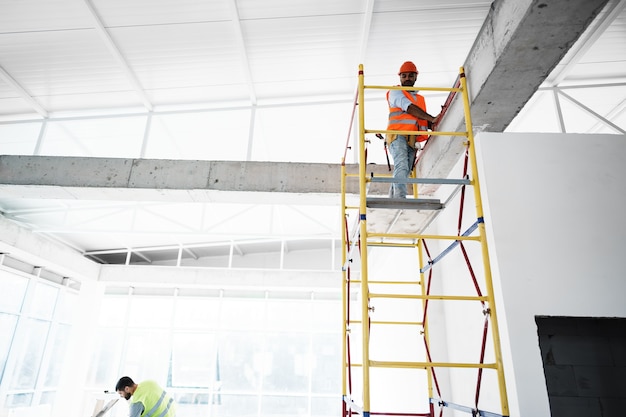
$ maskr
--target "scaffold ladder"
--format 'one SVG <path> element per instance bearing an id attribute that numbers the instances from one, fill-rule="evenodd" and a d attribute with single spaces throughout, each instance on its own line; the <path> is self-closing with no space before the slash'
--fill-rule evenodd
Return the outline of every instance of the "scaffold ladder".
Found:
<path id="1" fill-rule="evenodd" d="M 444 410 L 453 410 L 486 417 L 509 416 L 509 411 L 489 255 L 478 175 L 469 96 L 464 68 L 460 68 L 458 79 L 453 88 L 382 86 L 365 86 L 363 65 L 359 65 L 359 81 L 342 166 L 341 188 L 342 192 L 343 328 L 343 391 L 342 406 L 343 416 L 360 415 L 428 416 L 443 415 Z M 393 133 L 407 135 L 417 132 L 367 129 L 365 125 L 365 89 L 389 90 L 394 89 L 449 92 L 448 98 L 442 110 L 442 116 L 454 100 L 462 99 L 466 130 L 461 132 L 431 131 L 423 133 L 434 137 L 463 136 L 466 144 L 462 176 L 458 179 L 416 178 L 414 174 L 406 181 L 413 186 L 414 198 L 400 199 L 368 196 L 368 190 L 374 183 L 393 183 L 393 177 L 367 173 L 367 134 Z M 477 303 L 481 314 L 480 354 L 475 362 L 450 362 L 432 360 L 436 353 L 431 349 L 430 304 L 436 302 L 466 302 Z M 428 397 L 423 410 L 372 410 L 372 369 L 392 369 L 424 370 L 425 382 Z M 400 213 L 427 213 L 428 225 L 444 210 L 450 207 L 453 199 L 460 202 L 457 233 L 448 235 L 423 233 L 427 226 L 421 230 L 413 231 L 372 230 L 368 224 L 372 212 L 393 211 Z M 418 330 L 423 342 L 424 359 L 420 361 L 395 360 L 391 358 L 380 360 L 371 358 L 371 329 L 379 326 L 402 326 Z M 368 248 L 401 248 L 416 249 L 419 280 L 396 280 L 369 276 Z M 474 293 L 452 294 L 435 294 L 432 289 L 434 269 L 452 252 L 459 250 L 466 264 Z M 469 370 L 476 373 L 476 385 L 472 404 L 455 404 L 441 390 L 437 370 Z M 375 300 L 412 300 L 421 304 L 421 316 L 390 320 L 378 320 L 374 317 Z M 500 414 L 479 408 L 484 371 L 494 372 L 499 394 Z M 419 184 L 433 184 L 437 186 L 452 186 L 453 190 L 444 202 L 436 198 L 419 198 L 417 190 Z M 348 172 L 347 156 L 355 116 L 358 116 L 358 172 Z M 475 221 L 462 231 L 466 187 L 472 187 L 475 206 Z M 467 249 L 468 244 L 478 244 L 482 265 L 482 277 L 478 276 Z M 358 204 L 348 205 L 348 184 L 349 180 L 358 180 Z M 437 255 L 431 256 L 430 240 L 435 240 L 445 248 Z M 351 340 L 351 334 L 360 332 L 360 340 Z M 353 297 L 356 292 L 360 298 L 355 309 Z M 375 286 L 384 287 L 385 291 L 372 291 Z M 360 378 L 359 388 L 354 382 L 356 375 Z M 360 369 L 360 373 L 352 374 L 355 369 Z M 359 274 L 355 280 L 353 273 Z"/>

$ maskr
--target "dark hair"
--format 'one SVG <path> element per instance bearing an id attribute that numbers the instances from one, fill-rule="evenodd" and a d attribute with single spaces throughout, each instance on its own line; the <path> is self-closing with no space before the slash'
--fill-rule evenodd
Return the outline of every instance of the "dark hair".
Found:
<path id="1" fill-rule="evenodd" d="M 123 376 L 125 377 L 120 378 L 116 385 L 115 391 L 119 391 L 124 390 L 125 387 L 131 387 L 135 385 L 134 381 L 129 377 L 127 376 Z"/>

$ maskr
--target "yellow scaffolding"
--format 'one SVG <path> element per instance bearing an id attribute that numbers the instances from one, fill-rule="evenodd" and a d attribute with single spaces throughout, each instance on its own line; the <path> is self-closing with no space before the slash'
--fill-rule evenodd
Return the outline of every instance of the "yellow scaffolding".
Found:
<path id="1" fill-rule="evenodd" d="M 365 86 L 363 65 L 359 65 L 358 88 L 354 105 L 358 112 L 358 173 L 347 171 L 346 160 L 349 138 L 343 160 L 341 182 L 343 215 L 342 244 L 343 274 L 343 320 L 344 326 L 343 349 L 343 416 L 358 414 L 366 416 L 377 415 L 434 416 L 437 408 L 441 414 L 447 408 L 482 416 L 508 416 L 509 414 L 496 309 L 477 168 L 469 98 L 464 68 L 460 68 L 459 77 L 455 86 L 451 88 L 381 86 Z M 395 182 L 391 177 L 367 172 L 366 134 L 388 133 L 405 134 L 421 134 L 414 131 L 390 131 L 365 128 L 365 89 L 395 89 L 448 92 L 449 96 L 443 114 L 454 97 L 462 96 L 466 132 L 431 131 L 422 133 L 434 136 L 463 136 L 466 140 L 466 166 L 463 179 L 417 179 L 413 173 L 407 183 L 413 184 L 414 198 L 405 200 L 368 197 L 368 188 L 377 182 Z M 368 217 L 373 209 L 379 210 L 392 209 L 412 212 L 429 210 L 436 213 L 446 207 L 437 200 L 417 198 L 418 184 L 451 184 L 464 191 L 467 185 L 473 188 L 476 216 L 476 222 L 462 234 L 459 228 L 457 235 L 425 234 L 405 231 L 392 233 L 372 231 L 368 226 Z M 481 303 L 485 321 L 480 358 L 477 362 L 445 362 L 432 360 L 429 321 L 427 314 L 428 302 L 435 301 L 464 301 Z M 372 389 L 371 372 L 373 368 L 425 370 L 429 409 L 405 411 L 372 410 Z M 471 271 L 477 295 L 443 295 L 431 294 L 430 279 L 434 265 L 456 246 L 460 246 L 471 269 L 463 243 L 479 242 L 482 259 L 484 293 Z M 370 327 L 383 325 L 417 326 L 425 344 L 425 361 L 373 360 L 370 356 Z M 417 248 L 420 281 L 392 280 L 375 280 L 369 278 L 368 247 Z M 444 398 L 439 391 L 436 368 L 475 369 L 478 376 L 474 403 L 470 405 L 456 404 Z M 374 308 L 371 301 L 376 299 L 397 300 L 417 300 L 421 302 L 423 315 L 420 319 L 384 320 L 371 319 Z M 501 415 L 478 408 L 483 370 L 494 370 L 497 377 Z M 427 244 L 430 239 L 453 242 L 436 258 L 432 260 Z M 358 204 L 348 205 L 348 183 L 349 179 L 358 179 Z M 371 291 L 370 286 L 377 285 L 412 287 L 415 293 L 406 290 L 395 293 Z M 489 327 L 491 333 L 493 362 L 485 363 L 485 355 Z M 360 368 L 361 385 L 358 393 L 353 387 L 352 368 Z M 352 318 L 351 301 L 354 293 L 359 293 L 358 318 Z M 360 344 L 351 344 L 350 336 L 356 328 L 360 329 Z M 359 279 L 352 279 L 352 273 L 358 256 Z M 355 346 L 360 348 L 360 363 L 353 362 Z M 355 224 L 354 230 L 350 230 L 351 213 Z M 355 116 L 354 110 L 350 130 Z"/>

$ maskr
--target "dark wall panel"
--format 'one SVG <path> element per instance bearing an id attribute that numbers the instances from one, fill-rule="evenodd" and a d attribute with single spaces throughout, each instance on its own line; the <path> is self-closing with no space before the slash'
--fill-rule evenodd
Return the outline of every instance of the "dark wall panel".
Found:
<path id="1" fill-rule="evenodd" d="M 552 417 L 609 417 L 626 416 L 626 318 L 602 318 L 556 317 L 537 316 L 536 321 Z"/>

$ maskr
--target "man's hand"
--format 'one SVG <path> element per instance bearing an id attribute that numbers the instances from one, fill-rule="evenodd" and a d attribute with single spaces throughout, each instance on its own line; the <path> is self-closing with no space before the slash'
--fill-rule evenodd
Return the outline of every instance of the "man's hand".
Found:
<path id="1" fill-rule="evenodd" d="M 417 106 L 413 104 L 411 104 L 407 109 L 407 113 L 408 113 L 415 117 L 419 119 L 425 120 L 429 122 L 434 122 L 435 118 Z"/>

